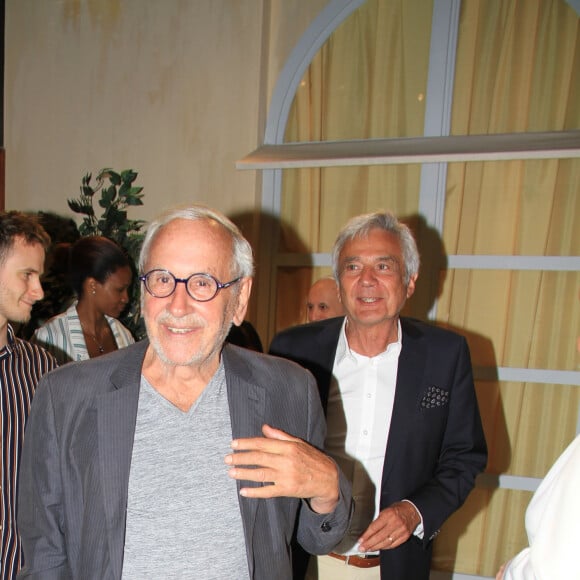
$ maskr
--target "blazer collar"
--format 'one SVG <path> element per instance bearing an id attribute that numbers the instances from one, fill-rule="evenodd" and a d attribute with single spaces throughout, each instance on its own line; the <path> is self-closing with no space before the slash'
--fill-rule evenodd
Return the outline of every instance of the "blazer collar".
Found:
<path id="1" fill-rule="evenodd" d="M 393 407 L 392 417 L 387 444 L 387 449 L 396 449 L 397 445 L 389 447 L 390 439 L 406 438 L 408 430 L 413 429 L 413 419 L 415 415 L 418 399 L 422 389 L 424 369 L 427 355 L 426 346 L 421 329 L 408 319 L 401 318 L 402 338 L 402 347 L 399 357 L 395 396 Z M 400 465 L 405 462 L 405 457 L 396 457 L 391 453 L 386 453 L 385 462 L 383 470 L 383 482 L 385 481 L 394 465 Z"/>
<path id="2" fill-rule="evenodd" d="M 104 502 L 103 506 L 109 532 L 108 539 L 112 565 L 114 573 L 113 577 L 120 578 L 123 558 L 129 474 L 135 430 L 143 358 L 149 343 L 145 340 L 123 350 L 123 355 L 116 369 L 110 375 L 112 389 L 97 397 L 94 405 L 97 416 L 99 463 Z"/>
<path id="3" fill-rule="evenodd" d="M 256 355 L 239 347 L 235 347 L 227 344 L 223 348 L 222 354 L 226 378 L 228 398 L 232 428 L 232 434 L 233 438 L 254 437 L 261 433 L 261 428 L 265 420 L 265 391 L 261 384 L 261 378 L 254 376 L 253 369 L 247 355 L 254 356 Z"/>
<path id="4" fill-rule="evenodd" d="M 224 365 L 233 438 L 244 438 L 261 436 L 262 426 L 265 422 L 266 397 L 265 390 L 261 384 L 263 378 L 254 376 L 254 367 L 251 362 L 251 357 L 259 356 L 254 353 L 245 349 L 226 344 L 223 349 L 222 354 Z M 252 545 L 252 541 L 259 501 L 243 497 L 239 493 L 243 483 L 237 480 L 238 499 L 244 525 L 244 531 L 246 542 L 246 551 Z M 244 481 L 244 487 L 260 487 L 261 483 Z M 248 561 L 250 565 L 250 576 L 253 576 L 253 556 L 248 553 Z"/>

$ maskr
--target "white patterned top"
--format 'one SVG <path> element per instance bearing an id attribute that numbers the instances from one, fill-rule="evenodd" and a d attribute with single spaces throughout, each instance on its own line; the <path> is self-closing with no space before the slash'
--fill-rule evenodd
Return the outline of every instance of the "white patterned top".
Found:
<path id="1" fill-rule="evenodd" d="M 31 341 L 42 346 L 52 354 L 62 366 L 68 362 L 86 360 L 90 358 L 88 352 L 76 306 L 76 300 L 66 311 L 53 317 L 35 331 Z M 113 334 L 118 348 L 120 349 L 134 343 L 135 341 L 129 330 L 119 321 L 113 317 L 105 316 Z"/>

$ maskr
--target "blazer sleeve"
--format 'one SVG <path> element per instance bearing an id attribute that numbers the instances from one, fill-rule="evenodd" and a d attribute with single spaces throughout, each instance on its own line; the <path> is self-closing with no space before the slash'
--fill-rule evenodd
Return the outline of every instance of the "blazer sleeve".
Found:
<path id="1" fill-rule="evenodd" d="M 348 528 L 353 511 L 353 507 L 350 484 L 338 466 L 337 467 L 339 474 L 339 501 L 333 512 L 326 514 L 319 514 L 310 509 L 308 502 L 303 500 L 300 509 L 297 536 L 298 541 L 305 550 L 312 554 L 326 554 L 332 551 L 342 539 Z M 308 380 L 308 439 L 310 443 L 319 449 L 323 450 L 326 431 L 326 425 L 314 378 L 309 373 Z"/>
<path id="2" fill-rule="evenodd" d="M 435 537 L 444 521 L 462 505 L 474 486 L 476 477 L 485 468 L 487 461 L 487 448 L 474 385 L 469 349 L 464 338 L 460 337 L 455 343 L 455 348 L 448 350 L 447 360 L 438 352 L 439 368 L 448 367 L 448 378 L 450 382 L 448 409 L 446 415 L 439 415 L 435 409 L 421 409 L 426 416 L 432 414 L 432 419 L 424 419 L 427 431 L 431 426 L 435 429 L 432 433 L 434 441 L 440 441 L 437 449 L 433 448 L 431 458 L 436 460 L 432 476 L 406 498 L 415 504 L 423 517 L 424 529 L 424 543 Z M 435 421 L 443 421 L 444 427 L 439 436 Z M 430 365 L 436 364 L 431 360 Z M 427 455 L 424 460 L 428 463 Z"/>
<path id="3" fill-rule="evenodd" d="M 27 424 L 20 467 L 20 474 L 18 498 L 18 526 L 22 539 L 24 553 L 25 565 L 18 575 L 18 578 L 45 580 L 63 580 L 71 578 L 66 552 L 63 525 L 64 520 L 62 500 L 62 486 L 60 474 L 61 461 L 55 426 L 54 411 L 51 397 L 50 380 L 47 375 L 40 382 L 34 398 Z"/>

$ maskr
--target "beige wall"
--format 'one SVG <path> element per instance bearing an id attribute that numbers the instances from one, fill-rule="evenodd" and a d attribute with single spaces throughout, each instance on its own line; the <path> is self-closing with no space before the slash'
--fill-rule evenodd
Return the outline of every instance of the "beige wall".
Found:
<path id="1" fill-rule="evenodd" d="M 45 210 L 71 216 L 65 199 L 78 196 L 81 177 L 87 172 L 97 173 L 102 167 L 131 168 L 139 173 L 137 184 L 144 186 L 145 205 L 131 213 L 131 217 L 149 220 L 165 206 L 192 201 L 202 201 L 231 214 L 254 212 L 259 205 L 261 177 L 257 171 L 237 172 L 234 162 L 255 148 L 261 140 L 270 95 L 288 54 L 327 0 L 41 0 L 6 0 L 5 123 L 6 175 L 6 209 Z M 254 238 L 256 228 L 247 234 Z"/>

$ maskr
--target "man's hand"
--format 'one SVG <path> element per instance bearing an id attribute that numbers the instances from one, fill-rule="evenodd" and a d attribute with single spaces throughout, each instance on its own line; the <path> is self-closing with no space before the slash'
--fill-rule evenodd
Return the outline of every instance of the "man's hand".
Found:
<path id="1" fill-rule="evenodd" d="M 393 503 L 390 507 L 381 511 L 377 519 L 372 522 L 367 529 L 359 539 L 359 548 L 362 552 L 389 549 L 397 547 L 407 541 L 421 520 L 420 516 L 414 506 L 410 502 L 404 501 Z"/>
<path id="2" fill-rule="evenodd" d="M 295 497 L 309 500 L 310 507 L 314 511 L 321 514 L 332 512 L 338 503 L 339 495 L 338 469 L 335 463 L 326 455 L 301 439 L 293 437 L 283 431 L 264 425 L 262 429 L 264 437 L 237 439 L 232 442 L 232 447 L 236 453 L 225 456 L 225 464 L 232 466 L 228 473 L 233 479 L 257 482 L 271 483 L 265 486 L 246 488 L 241 488 L 240 494 L 249 498 Z"/>

